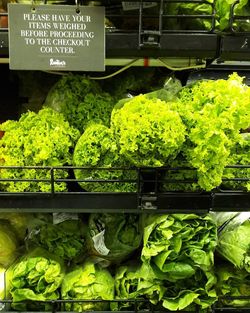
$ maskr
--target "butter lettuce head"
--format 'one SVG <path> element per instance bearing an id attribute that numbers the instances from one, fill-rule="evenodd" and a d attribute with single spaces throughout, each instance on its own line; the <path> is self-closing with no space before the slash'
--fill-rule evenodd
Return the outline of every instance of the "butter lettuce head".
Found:
<path id="1" fill-rule="evenodd" d="M 114 280 L 112 276 L 108 270 L 95 263 L 88 259 L 83 265 L 78 267 L 74 269 L 70 272 L 65 275 L 62 285 L 61 290 L 62 299 L 65 300 L 113 300 L 114 298 Z M 104 301 L 96 302 L 87 301 L 83 302 L 66 303 L 64 308 L 68 311 L 84 312 L 85 311 L 101 311 L 110 309 L 110 305 L 108 301 Z"/>
<path id="2" fill-rule="evenodd" d="M 167 103 L 159 99 L 155 98 L 150 99 L 145 95 L 139 95 L 126 102 L 120 109 L 113 110 L 111 118 L 111 128 L 114 134 L 121 155 L 132 164 L 136 166 L 163 166 L 169 157 L 175 155 L 180 149 L 185 140 L 185 127 L 178 113 L 170 109 Z"/>
<path id="3" fill-rule="evenodd" d="M 7 290 L 9 291 L 11 299 L 13 300 L 12 308 L 19 310 L 24 310 L 38 308 L 48 308 L 48 304 L 27 302 L 27 300 L 41 301 L 42 302 L 48 300 L 54 300 L 59 299 L 59 291 L 64 275 L 64 264 L 55 257 L 42 248 L 36 248 L 31 252 L 24 255 L 19 259 L 7 270 L 6 275 Z"/>

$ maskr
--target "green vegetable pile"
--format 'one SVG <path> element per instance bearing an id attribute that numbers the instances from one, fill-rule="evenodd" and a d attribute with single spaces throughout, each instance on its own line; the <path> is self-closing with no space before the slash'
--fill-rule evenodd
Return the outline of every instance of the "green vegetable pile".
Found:
<path id="1" fill-rule="evenodd" d="M 49 108 L 45 108 L 36 113 L 31 111 L 23 114 L 18 121 L 14 121 L 10 120 L 0 125 L 0 129 L 5 132 L 3 137 L 0 141 L 0 160 L 3 160 L 4 166 L 42 166 L 36 169 L 32 168 L 28 169 L 1 169 L 1 179 L 10 179 L 13 181 L 0 182 L 2 190 L 10 192 L 20 192 L 27 191 L 32 192 L 36 191 L 51 192 L 50 174 L 50 170 L 42 168 L 43 167 L 70 165 L 72 164 L 72 151 L 76 141 L 79 137 L 79 132 L 66 122 L 63 115 Z M 68 171 L 57 169 L 54 174 L 55 179 L 68 177 Z M 67 190 L 66 184 L 57 182 L 54 186 L 56 191 L 62 191 Z M 49 182 L 42 181 L 47 179 Z M 22 179 L 25 181 L 17 181 Z"/>
<path id="2" fill-rule="evenodd" d="M 142 261 L 157 269 L 159 277 L 164 280 L 163 285 L 165 290 L 161 300 L 164 307 L 170 310 L 180 310 L 188 308 L 194 308 L 196 304 L 205 309 L 212 305 L 217 299 L 215 288 L 216 278 L 213 272 L 214 258 L 214 253 L 217 241 L 216 225 L 209 216 L 204 217 L 193 214 L 172 214 L 170 215 L 149 215 L 145 217 L 145 226 L 144 231 L 143 246 L 141 254 Z"/>
<path id="3" fill-rule="evenodd" d="M 114 280 L 108 270 L 90 261 L 86 261 L 83 265 L 76 268 L 71 271 L 65 275 L 62 285 L 61 289 L 62 299 L 67 300 L 114 300 Z M 110 306 L 109 302 L 102 301 L 98 302 L 85 301 L 87 302 L 82 302 L 66 303 L 65 307 L 67 311 L 74 311 L 78 312 L 91 311 L 102 311 L 109 310 Z"/>
<path id="4" fill-rule="evenodd" d="M 82 133 L 90 121 L 99 122 L 109 126 L 111 112 L 115 103 L 114 98 L 109 93 L 102 91 L 102 90 L 99 84 L 83 75 L 76 75 L 70 74 L 64 76 L 56 82 L 49 92 L 45 100 L 44 105 L 45 107 L 49 107 L 63 114 L 65 118 L 69 123 L 72 126 L 78 129 Z"/>

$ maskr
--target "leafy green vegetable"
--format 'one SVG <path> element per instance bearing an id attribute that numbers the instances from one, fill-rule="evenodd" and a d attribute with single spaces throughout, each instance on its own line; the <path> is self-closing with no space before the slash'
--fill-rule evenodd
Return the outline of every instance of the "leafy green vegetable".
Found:
<path id="1" fill-rule="evenodd" d="M 224 215 L 229 218 L 222 224 L 218 230 L 218 241 L 217 250 L 220 255 L 224 258 L 230 262 L 239 269 L 244 269 L 250 273 L 250 216 L 249 212 L 244 212 L 236 214 L 232 218 L 232 214 L 225 213 L 216 213 L 215 216 L 215 220 L 217 214 L 220 217 Z"/>
<path id="2" fill-rule="evenodd" d="M 232 4 L 236 3 L 234 11 L 234 14 L 239 15 L 245 16 L 249 15 L 249 11 L 247 12 L 249 4 L 248 5 L 248 0 L 240 0 L 236 2 L 237 1 L 229 0 L 217 0 L 215 3 L 216 13 L 218 21 L 218 29 L 222 31 L 225 30 L 229 30 L 230 11 Z M 238 31 L 246 31 L 250 29 L 250 25 L 246 18 L 244 22 L 240 20 L 236 21 L 233 26 L 233 27 L 238 29 Z"/>
<path id="3" fill-rule="evenodd" d="M 47 251 L 40 248 L 36 248 L 31 252 L 23 256 L 7 270 L 6 275 L 7 288 L 13 301 L 12 306 L 15 310 L 25 310 L 40 307 L 37 303 L 27 302 L 22 302 L 25 300 L 44 301 L 49 300 L 55 300 L 59 298 L 59 288 L 61 285 L 64 275 L 64 266 L 54 256 L 50 255 Z M 47 304 L 41 305 L 41 308 L 46 308 Z"/>
<path id="4" fill-rule="evenodd" d="M 115 103 L 115 101 L 111 95 L 102 91 L 100 86 L 94 81 L 83 75 L 70 74 L 64 76 L 52 87 L 47 96 L 44 103 L 44 107 L 50 107 L 63 114 L 65 118 L 70 124 L 81 132 L 86 128 L 86 126 L 90 121 L 101 122 L 109 127 L 110 115 Z"/>
<path id="5" fill-rule="evenodd" d="M 246 168 L 226 168 L 224 171 L 223 177 L 229 179 L 229 181 L 225 181 L 222 183 L 223 187 L 233 189 L 250 190 L 250 173 L 250 168 L 244 167 Z M 234 143 L 235 145 L 232 150 L 228 163 L 231 165 L 235 165 L 250 166 L 250 133 L 244 133 L 239 137 L 239 141 Z M 249 181 L 239 181 L 241 179 L 248 179 Z M 236 181 L 230 180 L 230 179 L 240 179 Z"/>
<path id="6" fill-rule="evenodd" d="M 63 115 L 49 108 L 41 109 L 38 113 L 32 112 L 23 113 L 19 121 L 14 121 L 10 120 L 0 125 L 0 130 L 6 131 L 0 142 L 0 157 L 3 161 L 5 166 L 60 166 L 72 164 L 72 149 L 79 136 L 79 132 L 68 124 L 64 119 Z M 16 181 L 0 182 L 3 190 L 8 192 L 39 191 L 47 192 L 51 191 L 51 182 L 41 181 L 44 179 L 51 180 L 51 175 L 49 169 L 38 168 L 24 169 L 10 169 L 6 168 L 1 170 L 1 178 L 14 180 L 17 179 Z M 58 169 L 54 173 L 54 179 L 69 177 L 67 171 Z M 67 189 L 66 183 L 54 182 L 55 191 L 63 191 Z M 28 181 L 17 181 L 19 179 L 24 179 Z M 29 181 L 35 179 L 37 181 Z"/>
<path id="7" fill-rule="evenodd" d="M 18 241 L 15 231 L 9 222 L 4 220 L 0 220 L 0 266 L 2 266 L 6 268 L 11 265 L 16 258 L 17 257 Z"/>
<path id="8" fill-rule="evenodd" d="M 170 160 L 167 165 L 168 165 L 169 169 L 164 170 L 162 174 L 162 179 L 163 181 L 161 187 L 161 191 L 165 192 L 168 191 L 185 191 L 190 192 L 201 191 L 201 189 L 197 182 L 197 173 L 196 169 L 191 168 L 184 156 L 180 153 L 174 160 Z"/>
<path id="9" fill-rule="evenodd" d="M 74 173 L 77 180 L 87 180 L 84 182 L 79 182 L 80 186 L 87 191 L 104 192 L 114 192 L 118 191 L 123 192 L 136 191 L 136 185 L 137 173 L 135 169 L 130 169 L 126 170 L 120 169 L 115 169 L 129 166 L 120 155 L 111 130 L 104 125 L 92 123 L 94 124 L 89 125 L 78 141 L 74 149 L 73 160 L 74 165 L 78 167 L 88 167 L 84 169 L 75 169 Z M 90 182 L 95 180 L 101 180 L 101 182 Z M 126 182 L 126 180 L 130 180 L 132 182 Z M 113 182 L 109 182 L 109 180 L 113 180 Z"/>
<path id="10" fill-rule="evenodd" d="M 169 215 L 149 215 L 145 218 L 144 237 L 144 243 L 141 256 L 143 261 L 156 264 L 157 266 L 162 272 L 167 273 L 167 280 L 174 281 L 181 279 L 191 277 L 195 272 L 196 267 L 200 267 L 205 271 L 210 269 L 213 265 L 214 249 L 215 249 L 217 237 L 215 225 L 210 216 L 201 217 L 194 214 L 173 214 Z"/>
<path id="11" fill-rule="evenodd" d="M 62 285 L 61 291 L 62 295 L 62 299 L 67 300 L 78 300 L 114 300 L 114 280 L 113 278 L 107 269 L 103 268 L 89 260 L 82 265 L 83 266 L 78 267 L 65 275 Z M 95 302 L 88 301 L 84 302 L 65 303 L 65 309 L 68 311 L 84 312 L 85 311 L 100 311 L 109 310 L 110 306 L 109 301 Z"/>
<path id="12" fill-rule="evenodd" d="M 250 88 L 243 83 L 243 78 L 234 73 L 232 73 L 227 80 L 221 79 L 213 81 L 200 81 L 191 86 L 185 87 L 180 91 L 180 101 L 172 104 L 172 107 L 178 111 L 187 127 L 188 133 L 188 139 L 183 147 L 182 152 L 190 166 L 197 169 L 198 184 L 203 189 L 208 191 L 220 185 L 222 181 L 223 172 L 225 167 L 229 162 L 229 158 L 231 151 L 239 137 L 240 130 L 248 127 L 250 116 Z"/>
<path id="13" fill-rule="evenodd" d="M 187 308 L 191 309 L 197 304 L 203 309 L 207 308 L 213 304 L 217 298 L 214 287 L 216 279 L 213 273 L 214 253 L 217 241 L 216 226 L 211 217 L 207 216 L 202 217 L 194 214 L 173 214 L 169 215 L 149 215 L 145 217 L 144 242 L 141 257 L 142 261 L 157 267 L 163 276 L 165 292 L 162 298 L 162 305 L 169 310 L 181 310 Z"/>
<path id="14" fill-rule="evenodd" d="M 217 284 L 216 288 L 218 293 L 218 296 L 221 297 L 220 302 L 225 305 L 236 306 L 236 307 L 241 306 L 246 306 L 250 304 L 250 300 L 246 298 L 246 299 L 242 298 L 242 300 L 236 297 L 249 297 L 250 291 L 250 273 L 244 270 L 240 270 L 229 264 L 220 264 L 216 266 L 216 274 L 218 278 Z M 223 298 L 223 296 L 230 297 L 235 297 L 235 299 L 231 298 Z"/>
<path id="15" fill-rule="evenodd" d="M 132 164 L 139 167 L 146 166 L 163 166 L 166 162 L 168 157 L 177 153 L 185 140 L 185 128 L 178 113 L 169 109 L 168 105 L 165 102 L 155 98 L 149 99 L 144 95 L 139 95 L 126 102 L 118 111 L 117 109 L 112 112 L 111 121 L 111 128 L 113 131 L 120 150 L 120 154 Z"/>
<path id="16" fill-rule="evenodd" d="M 84 257 L 86 251 L 85 232 L 84 226 L 80 219 L 76 220 L 66 220 L 60 223 L 56 224 L 45 223 L 37 226 L 31 229 L 28 235 L 28 239 L 26 242 L 28 246 L 40 246 L 51 253 L 52 253 L 58 257 L 62 260 L 67 261 L 78 261 Z"/>
<path id="17" fill-rule="evenodd" d="M 147 309 L 147 304 L 138 300 L 140 299 L 144 300 L 149 299 L 152 304 L 157 304 L 159 300 L 161 300 L 165 292 L 164 283 L 159 274 L 152 267 L 145 263 L 140 264 L 136 263 L 133 264 L 123 265 L 117 268 L 115 275 L 115 289 L 116 299 L 137 299 L 137 309 Z M 135 303 L 131 302 L 122 301 L 111 303 L 112 310 L 118 310 L 125 309 L 129 310 L 134 308 L 134 304 Z"/>
<path id="18" fill-rule="evenodd" d="M 88 226 L 87 241 L 90 254 L 99 256 L 113 263 L 119 263 L 129 257 L 135 251 L 139 248 L 142 242 L 142 237 L 143 231 L 141 221 L 141 216 L 136 214 L 124 214 L 94 213 L 89 216 Z"/>

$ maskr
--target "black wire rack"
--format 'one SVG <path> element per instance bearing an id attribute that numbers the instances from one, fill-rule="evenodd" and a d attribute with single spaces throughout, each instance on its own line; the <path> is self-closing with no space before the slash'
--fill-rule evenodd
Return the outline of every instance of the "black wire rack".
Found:
<path id="1" fill-rule="evenodd" d="M 250 195 L 246 186 L 249 181 L 250 165 L 233 165 L 227 167 L 232 178 L 224 178 L 221 185 L 209 191 L 202 190 L 197 183 L 197 172 L 193 169 L 185 167 L 135 168 L 118 167 L 110 168 L 96 168 L 65 166 L 61 167 L 18 166 L 12 167 L 0 166 L 0 208 L 7 211 L 16 209 L 46 211 L 53 212 L 57 210 L 69 211 L 73 209 L 82 212 L 104 211 L 113 212 L 123 211 L 129 213 L 154 212 L 158 213 L 169 212 L 196 212 L 205 213 L 211 210 L 224 211 L 233 210 L 242 211 L 250 209 Z"/>

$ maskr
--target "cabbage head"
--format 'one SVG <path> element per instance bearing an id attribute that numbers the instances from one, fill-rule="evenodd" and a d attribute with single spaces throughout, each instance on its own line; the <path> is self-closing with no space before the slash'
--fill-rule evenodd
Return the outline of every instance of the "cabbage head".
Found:
<path id="1" fill-rule="evenodd" d="M 61 288 L 62 300 L 114 300 L 114 280 L 110 273 L 107 269 L 102 267 L 96 263 L 96 264 L 90 260 L 87 260 L 83 265 L 76 268 L 70 272 L 65 275 Z M 95 302 L 87 301 L 85 302 L 77 302 L 71 303 L 69 302 L 65 304 L 65 309 L 68 311 L 84 312 L 85 311 L 102 311 L 110 309 L 110 305 L 108 301 L 101 301 Z"/>

